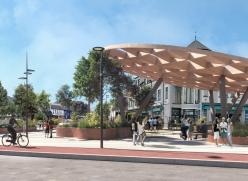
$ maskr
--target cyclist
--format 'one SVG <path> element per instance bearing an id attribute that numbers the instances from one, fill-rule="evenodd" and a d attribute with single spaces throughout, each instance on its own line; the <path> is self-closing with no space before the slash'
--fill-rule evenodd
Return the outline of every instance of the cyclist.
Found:
<path id="1" fill-rule="evenodd" d="M 14 128 L 15 124 L 19 126 L 20 128 L 20 126 L 17 122 L 15 118 L 15 115 L 11 115 L 11 117 L 9 121 L 9 123 L 7 127 L 8 132 L 11 134 L 12 138 L 12 142 L 15 146 L 16 142 L 16 136 L 17 136 L 16 132 Z"/>

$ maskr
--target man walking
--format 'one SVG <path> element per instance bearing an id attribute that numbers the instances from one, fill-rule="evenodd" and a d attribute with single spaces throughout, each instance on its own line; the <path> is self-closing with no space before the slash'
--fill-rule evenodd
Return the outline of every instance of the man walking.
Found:
<path id="1" fill-rule="evenodd" d="M 133 136 L 133 145 L 136 145 L 137 141 L 137 135 L 138 137 L 137 128 L 137 122 L 133 120 L 131 125 Z"/>

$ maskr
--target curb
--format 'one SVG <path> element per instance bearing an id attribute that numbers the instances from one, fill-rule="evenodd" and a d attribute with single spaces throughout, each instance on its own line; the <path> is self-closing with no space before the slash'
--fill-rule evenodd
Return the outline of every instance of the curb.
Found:
<path id="1" fill-rule="evenodd" d="M 248 169 L 248 162 L 230 161 L 220 161 L 210 160 L 188 159 L 169 158 L 147 157 L 128 156 L 108 155 L 104 155 L 84 154 L 82 155 L 70 153 L 68 154 L 57 153 L 41 152 L 28 152 L 4 151 L 0 151 L 0 155 L 13 156 L 35 157 L 44 158 L 66 159 L 85 160 L 106 161 L 124 162 L 137 163 L 163 164 L 181 165 L 196 166 L 214 167 L 231 168 L 235 168 Z"/>

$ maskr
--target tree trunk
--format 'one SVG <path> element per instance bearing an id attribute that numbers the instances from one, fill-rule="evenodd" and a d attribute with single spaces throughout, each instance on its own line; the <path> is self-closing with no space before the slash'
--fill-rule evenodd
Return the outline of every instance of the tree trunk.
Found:
<path id="1" fill-rule="evenodd" d="M 90 109 L 90 103 L 91 103 L 88 99 L 87 106 L 87 112 L 88 112 L 92 111 Z"/>
<path id="2" fill-rule="evenodd" d="M 236 110 L 231 119 L 232 122 L 237 122 L 238 118 L 242 111 L 242 107 L 243 108 L 245 104 L 248 99 L 248 86 L 247 88 L 243 95 L 239 104 L 238 105 Z"/>
<path id="3" fill-rule="evenodd" d="M 120 114 L 122 122 L 126 122 L 125 111 L 125 106 L 126 108 L 125 103 L 125 97 L 122 95 L 117 95 L 118 102 L 120 111 Z"/>
<path id="4" fill-rule="evenodd" d="M 142 112 L 144 109 L 148 104 L 155 92 L 158 88 L 162 82 L 163 80 L 163 78 L 159 78 L 156 82 L 155 84 L 149 93 L 142 102 L 140 107 L 139 108 L 135 113 L 132 119 L 136 121 L 137 121 L 138 117 Z"/>

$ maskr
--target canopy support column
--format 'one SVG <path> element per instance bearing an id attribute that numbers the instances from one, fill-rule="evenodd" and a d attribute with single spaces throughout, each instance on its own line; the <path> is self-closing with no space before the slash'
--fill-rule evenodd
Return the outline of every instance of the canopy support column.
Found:
<path id="1" fill-rule="evenodd" d="M 233 121 L 237 121 L 239 116 L 241 113 L 243 107 L 248 99 L 248 86 L 241 99 L 241 100 L 238 105 L 236 110 L 231 119 Z"/>
<path id="2" fill-rule="evenodd" d="M 216 116 L 214 105 L 214 103 L 213 90 L 209 90 L 209 96 L 210 108 L 212 123 L 215 119 L 215 114 Z"/>
<path id="3" fill-rule="evenodd" d="M 226 116 L 226 110 L 227 98 L 225 84 L 225 77 L 226 76 L 222 75 L 220 77 L 219 83 L 220 89 L 220 93 L 221 109 L 221 116 L 224 117 Z"/>
<path id="4" fill-rule="evenodd" d="M 162 83 L 163 79 L 162 77 L 158 79 L 152 89 L 143 101 L 140 107 L 135 113 L 133 119 L 134 120 L 136 121 L 138 117 L 142 112 L 147 105 L 151 99 L 153 95 L 160 85 Z"/>

